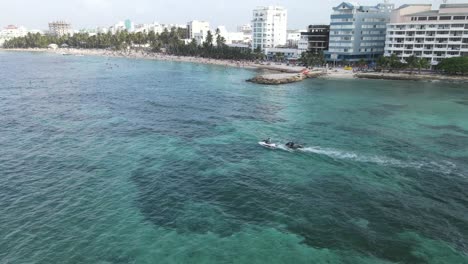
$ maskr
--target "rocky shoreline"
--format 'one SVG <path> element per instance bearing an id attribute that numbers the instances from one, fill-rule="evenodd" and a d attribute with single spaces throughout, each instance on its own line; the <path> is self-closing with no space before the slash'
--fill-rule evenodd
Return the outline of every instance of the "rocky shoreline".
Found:
<path id="1" fill-rule="evenodd" d="M 308 78 L 316 78 L 324 75 L 325 73 L 321 71 L 313 71 L 315 72 L 303 73 L 277 73 L 260 75 L 255 77 L 248 80 L 246 81 L 259 84 L 270 85 L 276 85 L 292 83 L 299 82 L 304 80 Z"/>
<path id="2" fill-rule="evenodd" d="M 356 78 L 367 79 L 393 80 L 410 81 L 439 81 L 460 82 L 468 82 L 468 76 L 451 76 L 435 74 L 405 74 L 383 73 L 358 73 L 354 75 Z"/>

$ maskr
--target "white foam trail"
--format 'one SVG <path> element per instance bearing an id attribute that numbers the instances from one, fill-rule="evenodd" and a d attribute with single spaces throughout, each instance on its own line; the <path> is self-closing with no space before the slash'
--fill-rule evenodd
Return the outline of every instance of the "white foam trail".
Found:
<path id="1" fill-rule="evenodd" d="M 413 162 L 415 161 L 406 162 L 396 159 L 383 156 L 373 155 L 363 155 L 352 152 L 343 151 L 329 148 L 324 148 L 316 146 L 312 147 L 308 147 L 300 150 L 304 152 L 313 153 L 321 155 L 325 155 L 332 158 L 339 159 L 351 160 L 359 162 L 368 163 L 374 163 L 386 166 L 405 168 L 425 169 L 446 174 L 450 173 L 456 168 L 455 164 L 446 161 L 442 163 L 438 163 L 433 161 L 425 162 Z"/>
<path id="2" fill-rule="evenodd" d="M 291 152 L 294 151 L 290 149 L 284 145 L 280 144 L 279 145 L 278 143 L 277 148 L 285 151 Z"/>

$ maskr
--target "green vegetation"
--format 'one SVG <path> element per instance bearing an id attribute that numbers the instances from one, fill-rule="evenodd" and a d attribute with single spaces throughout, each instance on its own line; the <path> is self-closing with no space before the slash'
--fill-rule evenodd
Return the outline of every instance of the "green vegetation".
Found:
<path id="1" fill-rule="evenodd" d="M 68 35 L 60 37 L 37 34 L 29 34 L 25 37 L 15 38 L 4 43 L 4 48 L 47 48 L 49 44 L 66 45 L 71 48 L 86 49 L 101 49 L 124 50 L 131 48 L 138 49 L 147 48 L 154 52 L 164 52 L 171 55 L 182 56 L 198 56 L 206 58 L 237 60 L 248 60 L 263 59 L 264 57 L 258 49 L 254 52 L 248 49 L 229 47 L 225 44 L 225 39 L 221 36 L 218 30 L 214 36 L 209 30 L 206 40 L 200 47 L 194 39 L 186 45 L 182 39 L 186 36 L 186 30 L 179 28 L 172 28 L 170 31 L 166 30 L 160 34 L 156 34 L 152 31 L 148 33 L 144 32 L 132 33 L 125 31 L 121 31 L 114 34 L 109 33 L 105 34 L 99 34 L 91 36 L 87 33 L 77 33 L 72 36 Z"/>
<path id="2" fill-rule="evenodd" d="M 468 73 L 468 57 L 455 57 L 453 58 L 448 58 L 443 60 L 437 65 L 437 69 L 442 71 L 448 74 L 457 75 L 467 75 Z"/>
<path id="3" fill-rule="evenodd" d="M 305 52 L 301 54 L 301 56 L 300 61 L 307 67 L 311 67 L 319 65 L 322 66 L 324 63 L 325 65 L 325 58 L 323 53 L 321 52 L 319 53 Z"/>
<path id="4" fill-rule="evenodd" d="M 387 71 L 392 72 L 407 69 L 409 69 L 411 74 L 416 67 L 421 75 L 421 69 L 426 69 L 430 67 L 430 64 L 428 60 L 424 58 L 420 58 L 413 56 L 406 58 L 406 63 L 401 62 L 397 55 L 393 54 L 389 57 L 381 56 L 377 61 L 378 68 L 379 66 L 382 71 L 389 70 Z"/>

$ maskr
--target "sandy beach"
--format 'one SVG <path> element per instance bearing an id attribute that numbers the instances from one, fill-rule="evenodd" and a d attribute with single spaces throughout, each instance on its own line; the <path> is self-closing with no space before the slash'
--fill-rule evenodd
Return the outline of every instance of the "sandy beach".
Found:
<path id="1" fill-rule="evenodd" d="M 302 72 L 305 68 L 303 67 L 283 64 L 267 63 L 261 63 L 250 61 L 241 61 L 214 59 L 197 57 L 183 56 L 175 56 L 162 53 L 156 53 L 147 51 L 137 50 L 118 51 L 99 49 L 84 49 L 62 48 L 54 50 L 52 49 L 4 49 L 0 48 L 0 51 L 21 52 L 44 52 L 64 55 L 81 56 L 95 56 L 153 60 L 196 63 L 201 64 L 250 69 L 257 70 L 262 70 L 268 73 L 270 79 L 280 79 L 286 76 L 286 79 L 290 79 L 291 74 L 296 74 Z M 314 76 L 311 78 L 336 79 L 344 79 L 346 80 L 358 78 L 365 79 L 381 79 L 411 81 L 433 81 L 437 80 L 444 81 L 468 81 L 468 77 L 464 76 L 450 76 L 434 74 L 430 75 L 418 75 L 416 74 L 410 75 L 402 73 L 356 73 L 350 70 L 345 70 L 342 68 L 329 69 L 321 68 L 314 68 L 314 71 L 322 71 L 326 73 L 319 76 Z M 278 77 L 272 75 L 278 74 Z M 287 73 L 290 75 L 283 75 Z"/>
<path id="2" fill-rule="evenodd" d="M 125 58 L 142 59 L 166 61 L 186 62 L 231 67 L 251 69 L 260 69 L 268 71 L 272 73 L 278 72 L 285 73 L 299 73 L 305 69 L 304 67 L 283 64 L 265 63 L 261 63 L 249 61 L 239 61 L 214 59 L 197 57 L 183 56 L 175 56 L 162 53 L 156 53 L 145 51 L 132 50 L 124 51 L 118 51 L 99 49 L 82 49 L 63 48 L 55 50 L 49 49 L 0 49 L 4 51 L 19 52 L 44 52 L 58 54 L 64 54 L 78 56 L 93 56 L 114 57 Z M 353 78 L 352 73 L 332 70 L 329 70 L 325 78 Z"/>

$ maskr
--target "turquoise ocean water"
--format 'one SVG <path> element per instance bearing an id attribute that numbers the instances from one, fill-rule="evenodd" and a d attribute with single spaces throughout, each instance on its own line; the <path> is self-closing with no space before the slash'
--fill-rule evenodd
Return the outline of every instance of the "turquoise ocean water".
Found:
<path id="1" fill-rule="evenodd" d="M 468 91 L 466 85 L 445 83 L 380 81 L 376 80 L 312 80 L 284 86 L 262 86 L 244 82 L 256 72 L 248 70 L 185 63 L 0 52 L 0 263 L 468 263 Z M 292 140 L 306 145 L 303 152 L 264 149 L 256 143 L 267 136 L 282 143 Z"/>

